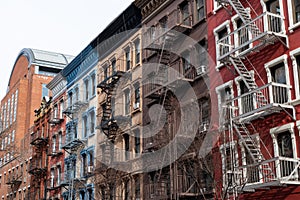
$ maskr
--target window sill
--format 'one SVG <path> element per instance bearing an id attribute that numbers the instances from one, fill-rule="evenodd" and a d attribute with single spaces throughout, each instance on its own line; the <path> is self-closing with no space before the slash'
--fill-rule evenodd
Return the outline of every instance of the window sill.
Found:
<path id="1" fill-rule="evenodd" d="M 95 94 L 89 98 L 89 102 L 90 101 L 96 97 L 96 94 Z"/>
<path id="2" fill-rule="evenodd" d="M 221 64 L 216 65 L 215 70 L 216 68 L 216 70 L 218 73 L 220 69 L 225 66 L 222 62 Z"/>
<path id="3" fill-rule="evenodd" d="M 131 113 L 134 114 L 141 111 L 140 107 L 139 107 L 135 109 L 133 109 Z"/>
<path id="4" fill-rule="evenodd" d="M 95 135 L 95 130 L 94 132 L 89 134 L 87 138 L 89 138 Z"/>
<path id="5" fill-rule="evenodd" d="M 289 32 L 292 33 L 295 31 L 293 30 L 299 27 L 300 27 L 300 22 L 298 22 L 292 25 L 288 28 Z"/>
<path id="6" fill-rule="evenodd" d="M 214 16 L 217 12 L 218 11 L 223 7 L 221 5 L 219 6 L 213 10 L 213 11 Z"/>

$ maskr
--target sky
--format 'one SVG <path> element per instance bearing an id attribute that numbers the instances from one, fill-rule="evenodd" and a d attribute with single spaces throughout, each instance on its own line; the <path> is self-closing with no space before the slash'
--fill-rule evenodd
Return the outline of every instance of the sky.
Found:
<path id="1" fill-rule="evenodd" d="M 0 100 L 4 97 L 6 92 L 9 78 L 14 64 L 18 55 L 23 48 L 31 48 L 67 54 L 75 56 L 79 53 L 115 18 L 133 2 L 133 0 L 110 0 L 108 1 L 102 0 L 16 0 L 2 0 L 0 3 L 0 70 Z"/>

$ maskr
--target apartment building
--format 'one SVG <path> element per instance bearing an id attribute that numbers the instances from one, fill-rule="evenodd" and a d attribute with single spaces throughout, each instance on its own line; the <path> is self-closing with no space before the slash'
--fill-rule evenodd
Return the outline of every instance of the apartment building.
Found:
<path id="1" fill-rule="evenodd" d="M 62 113 L 65 109 L 66 105 L 66 87 L 67 83 L 64 77 L 60 73 L 55 76 L 51 82 L 47 84 L 47 88 L 52 92 L 51 106 L 51 110 L 48 122 L 51 127 L 50 128 L 49 132 L 47 156 L 48 156 L 47 181 L 47 199 L 56 200 L 61 198 L 62 189 L 64 181 L 64 164 L 65 152 L 63 148 L 62 148 L 65 140 L 66 128 L 66 116 Z"/>
<path id="2" fill-rule="evenodd" d="M 67 117 L 64 142 L 62 146 L 65 152 L 64 165 L 64 176 L 62 184 L 64 188 L 62 195 L 63 199 L 79 198 L 81 199 L 90 198 L 90 199 L 94 198 L 94 184 L 90 177 L 93 173 L 94 169 L 94 164 L 96 149 L 96 138 L 98 134 L 96 134 L 96 110 L 97 106 L 96 89 L 96 67 L 98 60 L 98 55 L 96 51 L 93 47 L 93 42 L 82 51 L 74 59 L 66 68 L 62 70 L 62 76 L 66 77 L 66 107 L 63 112 Z"/>
<path id="3" fill-rule="evenodd" d="M 97 162 L 97 186 L 99 189 L 97 199 L 142 199 L 142 164 L 141 160 L 142 148 L 142 98 L 142 64 L 141 47 L 142 41 L 140 25 L 141 19 L 140 11 L 134 4 L 130 4 L 101 34 L 107 34 L 112 35 L 99 46 L 98 82 L 99 94 L 98 99 L 99 107 L 97 115 L 98 117 L 98 127 L 101 135 L 98 139 Z"/>
<path id="4" fill-rule="evenodd" d="M 0 198 L 5 199 L 25 198 L 30 188 L 30 180 L 29 169 L 31 153 L 30 139 L 31 129 L 35 118 L 33 110 L 39 108 L 43 96 L 47 96 L 49 91 L 45 86 L 72 58 L 71 56 L 40 50 L 26 48 L 21 51 L 17 57 L 10 76 L 6 95 L 1 101 L 1 141 L 0 164 L 1 168 L 0 176 L 1 181 Z"/>
<path id="5" fill-rule="evenodd" d="M 216 198 L 229 199 L 297 199 L 299 195 L 299 117 L 299 80 L 298 76 L 299 62 L 299 1 L 272 0 L 258 1 L 230 0 L 226 1 L 207 1 L 208 39 L 209 54 L 212 58 L 209 65 L 211 81 L 212 116 L 215 120 L 213 126 L 215 131 L 219 131 L 220 138 L 216 143 L 214 154 L 217 168 L 215 179 L 219 181 L 219 188 L 223 189 L 216 194 Z"/>
<path id="6" fill-rule="evenodd" d="M 143 199 L 209 199 L 214 196 L 213 183 L 213 171 L 212 158 L 209 153 L 205 158 L 200 158 L 199 151 L 208 130 L 210 119 L 210 100 L 209 87 L 206 83 L 207 78 L 207 35 L 206 8 L 205 1 L 192 0 L 160 1 L 154 1 L 136 0 L 135 2 L 141 10 L 143 17 L 142 23 L 143 31 L 143 52 L 142 57 L 144 65 L 151 66 L 155 63 L 156 69 L 149 72 L 148 68 L 143 68 L 143 75 L 145 79 L 143 90 L 143 126 L 150 128 L 160 123 L 165 112 L 166 121 L 153 137 L 144 137 L 143 144 L 144 154 L 158 154 L 151 164 L 145 159 L 144 165 L 146 170 L 143 181 Z M 159 105 L 160 109 L 150 117 L 151 107 Z"/>

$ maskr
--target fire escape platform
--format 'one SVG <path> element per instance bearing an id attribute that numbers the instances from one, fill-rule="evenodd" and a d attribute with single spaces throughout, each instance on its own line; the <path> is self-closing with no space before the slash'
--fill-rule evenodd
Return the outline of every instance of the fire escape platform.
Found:
<path id="1" fill-rule="evenodd" d="M 252 121 L 261 118 L 263 118 L 269 115 L 283 111 L 283 109 L 292 109 L 293 111 L 294 107 L 293 106 L 284 104 L 271 103 L 264 106 L 251 111 L 237 116 L 232 119 L 234 120 L 238 120 L 242 122 Z"/>
<path id="2" fill-rule="evenodd" d="M 70 149 L 71 150 L 76 148 L 77 146 L 84 145 L 85 140 L 79 139 L 77 138 L 65 144 L 62 148 L 66 150 Z"/>
<path id="3" fill-rule="evenodd" d="M 283 18 L 279 15 L 274 14 L 269 12 L 265 12 L 248 23 L 237 29 L 232 32 L 226 36 L 220 39 L 217 43 L 221 47 L 221 52 L 218 57 L 218 61 L 224 62 L 228 62 L 228 57 L 238 53 L 238 57 L 243 57 L 253 52 L 257 52 L 266 46 L 274 43 L 278 41 L 285 42 L 281 39 L 288 39 L 281 24 L 284 24 Z M 237 35 L 241 32 L 247 33 L 250 37 L 245 41 L 243 41 L 238 44 L 233 45 L 230 41 Z M 250 34 L 248 30 L 252 30 L 252 28 L 256 35 Z M 263 23 L 267 22 L 267 25 Z M 285 46 L 289 46 L 286 43 Z M 242 52 L 238 52 L 242 50 Z"/>
<path id="4" fill-rule="evenodd" d="M 30 144 L 32 145 L 39 146 L 45 145 L 48 144 L 48 138 L 44 138 L 40 137 L 38 138 L 34 138 L 36 139 L 32 140 Z"/>

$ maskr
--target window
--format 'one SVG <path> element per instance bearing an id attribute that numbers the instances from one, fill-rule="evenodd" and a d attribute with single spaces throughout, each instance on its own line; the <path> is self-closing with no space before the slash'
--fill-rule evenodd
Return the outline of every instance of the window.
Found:
<path id="1" fill-rule="evenodd" d="M 57 169 L 57 183 L 56 183 L 58 187 L 60 185 L 61 181 L 61 166 L 58 166 Z"/>
<path id="2" fill-rule="evenodd" d="M 140 142 L 140 132 L 138 129 L 135 133 L 135 139 L 134 137 L 135 141 L 135 155 L 137 158 L 140 154 L 140 150 L 141 152 L 140 147 L 141 149 L 140 145 L 141 147 Z"/>
<path id="3" fill-rule="evenodd" d="M 87 187 L 87 200 L 94 200 L 93 190 L 90 186 L 88 189 Z"/>
<path id="4" fill-rule="evenodd" d="M 130 138 L 128 134 L 124 134 L 123 136 L 124 140 L 125 156 L 125 161 L 130 159 L 130 151 L 129 153 L 130 147 L 130 142 L 129 138 Z"/>
<path id="5" fill-rule="evenodd" d="M 271 73 L 272 81 L 273 82 L 279 83 L 286 84 L 286 80 L 285 71 L 284 63 L 280 63 L 274 66 L 270 69 Z"/>
<path id="6" fill-rule="evenodd" d="M 49 96 L 49 91 L 47 87 L 46 88 L 46 84 L 42 84 L 42 98 L 46 96 Z"/>
<path id="7" fill-rule="evenodd" d="M 273 101 L 269 103 L 277 103 L 282 104 L 288 102 L 291 98 L 291 96 L 289 86 L 289 76 L 288 72 L 287 55 L 283 55 L 265 64 L 265 67 L 267 72 L 268 78 L 268 82 L 273 84 L 272 85 L 272 90 L 268 91 L 271 93 L 268 95 L 272 96 L 271 100 Z"/>
<path id="8" fill-rule="evenodd" d="M 82 190 L 79 192 L 80 196 L 80 200 L 85 200 L 85 192 L 86 191 Z"/>
<path id="9" fill-rule="evenodd" d="M 87 174 L 87 157 L 85 153 L 84 153 L 80 156 L 82 156 L 81 163 L 82 161 L 82 176 L 86 176 Z"/>
<path id="10" fill-rule="evenodd" d="M 130 198 L 130 186 L 129 181 L 126 181 L 124 185 L 125 190 L 124 193 L 124 200 L 129 200 Z"/>
<path id="11" fill-rule="evenodd" d="M 53 119 L 57 119 L 58 117 L 58 107 L 56 103 L 53 107 Z"/>
<path id="12" fill-rule="evenodd" d="M 249 28 L 243 27 L 244 25 L 243 21 L 239 18 L 234 21 L 234 29 L 238 30 L 239 31 L 235 32 L 234 38 L 235 36 L 235 47 L 243 46 L 239 51 L 239 52 L 243 52 L 243 51 L 248 49 L 250 46 L 248 43 L 247 45 L 245 44 L 249 42 L 250 34 L 250 33 L 248 29 Z"/>
<path id="13" fill-rule="evenodd" d="M 135 91 L 135 96 L 134 109 L 136 109 L 140 107 L 140 87 L 139 83 L 138 83 L 134 85 Z"/>
<path id="14" fill-rule="evenodd" d="M 53 168 L 51 168 L 50 177 L 50 187 L 53 188 L 54 186 L 54 184 L 55 172 Z"/>
<path id="15" fill-rule="evenodd" d="M 90 113 L 90 132 L 91 134 L 94 133 L 95 129 L 95 112 L 93 109 Z"/>
<path id="16" fill-rule="evenodd" d="M 111 63 L 112 73 L 113 75 L 116 71 L 116 59 L 115 58 L 111 60 Z"/>
<path id="17" fill-rule="evenodd" d="M 124 91 L 125 99 L 125 115 L 128 115 L 130 112 L 130 91 L 131 90 L 127 89 Z"/>
<path id="18" fill-rule="evenodd" d="M 55 153 L 56 151 L 56 136 L 53 136 L 52 141 L 52 152 Z"/>
<path id="19" fill-rule="evenodd" d="M 230 49 L 229 47 L 231 44 L 230 37 L 228 37 L 228 34 L 230 30 L 230 21 L 228 20 L 222 24 L 214 29 L 215 40 L 216 44 L 216 55 L 217 67 L 220 67 L 221 65 L 220 61 L 219 60 L 220 57 L 223 56 L 228 53 Z"/>
<path id="20" fill-rule="evenodd" d="M 61 151 L 62 149 L 62 132 L 60 131 L 58 135 L 58 150 Z"/>
<path id="21" fill-rule="evenodd" d="M 14 94 L 12 94 L 11 103 L 10 115 L 10 119 L 8 120 L 10 120 L 10 124 L 12 124 L 13 120 L 14 108 Z"/>
<path id="22" fill-rule="evenodd" d="M 59 103 L 59 118 L 62 119 L 63 119 L 63 115 L 64 105 L 64 100 L 61 100 Z"/>
<path id="23" fill-rule="evenodd" d="M 15 103 L 14 108 L 14 122 L 16 119 L 17 108 L 18 102 L 18 91 L 17 89 L 15 93 L 15 96 L 14 105 Z"/>
<path id="24" fill-rule="evenodd" d="M 186 51 L 182 53 L 182 60 L 184 73 L 188 71 L 189 70 L 191 66 L 190 61 L 191 61 L 190 56 L 190 51 Z"/>
<path id="25" fill-rule="evenodd" d="M 7 109 L 8 109 L 7 114 L 7 122 L 9 126 L 10 124 L 10 118 L 11 110 L 10 112 L 11 107 L 11 103 L 9 98 L 8 100 Z"/>
<path id="26" fill-rule="evenodd" d="M 222 160 L 223 181 L 223 184 L 227 187 L 232 187 L 237 177 L 234 176 L 238 176 L 238 172 L 236 171 L 238 166 L 238 156 L 236 144 L 235 142 L 232 142 L 221 146 L 220 148 Z"/>
<path id="27" fill-rule="evenodd" d="M 195 10 L 196 8 L 195 12 L 195 16 L 196 22 L 197 22 L 204 18 L 205 16 L 204 0 L 195 0 L 195 5 L 196 3 Z"/>
<path id="28" fill-rule="evenodd" d="M 130 52 L 130 48 L 128 48 L 125 50 L 125 54 L 126 66 L 126 70 L 130 70 L 131 66 L 131 60 L 130 56 L 131 58 Z"/>
<path id="29" fill-rule="evenodd" d="M 106 64 L 103 68 L 104 80 L 108 78 L 108 68 Z"/>
<path id="30" fill-rule="evenodd" d="M 83 137 L 87 137 L 88 135 L 88 121 L 87 116 L 84 116 L 83 119 Z"/>
<path id="31" fill-rule="evenodd" d="M 77 86 L 74 91 L 74 101 L 77 102 L 79 101 L 79 89 Z"/>
<path id="32" fill-rule="evenodd" d="M 240 114 L 251 112 L 253 109 L 254 111 L 254 96 L 251 92 L 251 94 L 244 95 L 245 94 L 249 92 L 249 90 L 244 81 L 242 80 L 238 82 L 239 86 L 239 95 L 243 95 L 241 98 L 240 103 L 241 110 L 239 111 L 241 112 Z"/>
<path id="33" fill-rule="evenodd" d="M 296 95 L 296 99 L 300 99 L 300 48 L 298 48 L 290 52 L 290 56 L 292 60 L 293 71 L 294 79 L 294 86 Z"/>
<path id="34" fill-rule="evenodd" d="M 168 22 L 167 24 L 168 20 L 167 16 L 164 16 L 163 18 L 159 20 L 160 28 L 162 28 L 163 33 L 165 31 L 167 30 L 163 30 L 169 27 L 168 26 Z"/>
<path id="35" fill-rule="evenodd" d="M 85 92 L 85 100 L 88 101 L 89 99 L 89 81 L 87 78 L 84 82 Z"/>
<path id="36" fill-rule="evenodd" d="M 91 94 L 92 97 L 96 95 L 96 76 L 97 75 L 93 74 L 91 76 L 91 82 L 92 86 L 91 91 L 92 89 Z"/>
<path id="37" fill-rule="evenodd" d="M 291 26 L 300 22 L 300 1 L 298 0 L 290 0 L 292 1 L 288 1 L 289 15 L 290 22 Z"/>
<path id="38" fill-rule="evenodd" d="M 9 132 L 7 139 L 7 144 L 9 145 L 10 144 L 11 134 Z"/>
<path id="39" fill-rule="evenodd" d="M 68 99 L 69 103 L 68 101 L 70 107 L 71 106 L 73 105 L 73 94 L 74 93 L 70 92 L 68 94 Z"/>
<path id="40" fill-rule="evenodd" d="M 233 91 L 232 86 L 233 82 L 231 81 L 230 81 L 226 83 L 217 87 L 216 90 L 217 95 L 218 99 L 218 103 L 219 107 L 218 109 L 220 114 L 219 117 L 219 125 L 222 127 L 229 118 L 230 117 L 229 114 L 228 109 L 224 106 L 229 102 L 227 101 L 233 97 Z"/>
<path id="41" fill-rule="evenodd" d="M 140 178 L 138 175 L 135 179 L 135 199 L 140 199 L 141 198 L 140 189 Z"/>
<path id="42" fill-rule="evenodd" d="M 289 131 L 285 131 L 285 132 L 280 133 L 277 135 L 277 139 L 278 147 L 279 156 L 291 158 L 294 158 L 293 152 L 292 148 L 293 150 L 291 135 Z"/>
<path id="43" fill-rule="evenodd" d="M 136 64 L 140 63 L 140 39 L 136 39 L 134 42 L 135 48 L 135 62 Z"/>
<path id="44" fill-rule="evenodd" d="M 294 123 L 291 123 L 281 126 L 270 129 L 270 133 L 272 137 L 274 146 L 274 157 L 286 158 L 290 158 L 288 162 L 287 159 L 281 159 L 275 162 L 278 166 L 277 170 L 280 170 L 280 175 L 278 176 L 285 177 L 295 175 L 295 172 L 293 175 L 293 171 L 294 171 L 296 167 L 296 162 L 292 159 L 296 158 L 297 154 L 296 152 L 297 146 L 294 129 Z"/>
<path id="45" fill-rule="evenodd" d="M 184 1 L 180 6 L 180 22 L 184 25 L 189 26 L 191 25 L 190 12 L 189 7 L 189 3 L 186 1 Z"/>

